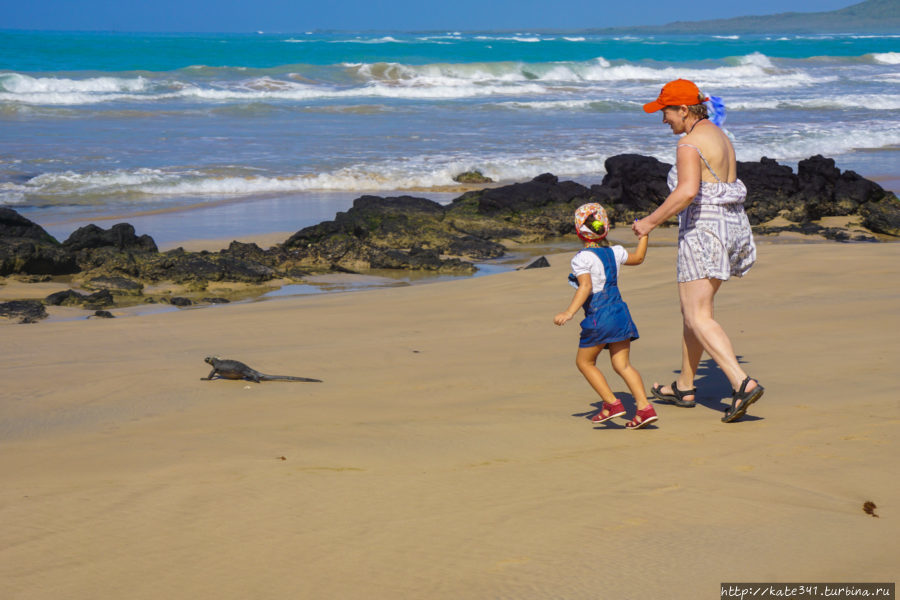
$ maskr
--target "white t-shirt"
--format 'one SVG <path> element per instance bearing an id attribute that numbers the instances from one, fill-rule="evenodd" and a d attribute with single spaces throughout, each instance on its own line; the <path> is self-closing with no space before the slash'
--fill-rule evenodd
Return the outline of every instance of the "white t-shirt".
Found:
<path id="1" fill-rule="evenodd" d="M 592 292 L 595 293 L 603 290 L 606 280 L 605 271 L 601 260 L 592 250 L 584 249 L 576 254 L 571 261 L 571 268 L 576 277 L 586 273 L 590 273 L 592 281 Z M 617 278 L 621 267 L 626 261 L 628 257 L 628 252 L 622 245 L 616 245 L 610 247 L 613 252 L 616 266 Z M 573 283 L 572 285 L 577 288 L 577 284 Z"/>

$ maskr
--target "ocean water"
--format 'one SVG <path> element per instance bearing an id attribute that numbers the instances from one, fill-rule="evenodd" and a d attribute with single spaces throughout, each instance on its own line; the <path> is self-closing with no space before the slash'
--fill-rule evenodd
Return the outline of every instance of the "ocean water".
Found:
<path id="1" fill-rule="evenodd" d="M 499 182 L 523 181 L 545 172 L 589 184 L 602 179 L 604 159 L 620 153 L 640 153 L 673 162 L 675 141 L 658 114 L 646 115 L 640 105 L 655 98 L 664 82 L 681 76 L 696 81 L 705 93 L 724 97 L 728 111 L 725 127 L 734 135 L 739 160 L 757 160 L 764 156 L 795 167 L 798 160 L 820 153 L 896 191 L 900 168 L 900 36 L 855 34 L 810 36 L 609 36 L 533 33 L 506 34 L 318 33 L 234 35 L 132 34 L 0 31 L 0 204 L 15 208 L 62 239 L 81 224 L 125 219 L 161 243 L 195 238 L 221 238 L 297 229 L 330 218 L 362 194 L 394 195 L 408 193 L 445 202 L 458 195 L 452 176 L 475 168 Z"/>

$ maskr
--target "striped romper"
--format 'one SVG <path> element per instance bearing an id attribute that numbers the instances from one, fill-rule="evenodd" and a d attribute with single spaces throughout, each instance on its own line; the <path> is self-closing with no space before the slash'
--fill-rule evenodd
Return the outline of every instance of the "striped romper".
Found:
<path id="1" fill-rule="evenodd" d="M 679 222 L 677 272 L 677 282 L 685 282 L 707 278 L 726 280 L 731 276 L 742 277 L 756 262 L 756 250 L 750 225 L 743 206 L 747 191 L 745 185 L 739 179 L 729 183 L 720 180 L 698 148 L 688 144 L 681 144 L 695 149 L 711 173 L 716 178 L 716 182 L 701 181 L 699 192 L 690 205 L 678 214 Z M 671 191 L 677 186 L 677 167 L 673 166 L 668 175 L 667 183 Z"/>

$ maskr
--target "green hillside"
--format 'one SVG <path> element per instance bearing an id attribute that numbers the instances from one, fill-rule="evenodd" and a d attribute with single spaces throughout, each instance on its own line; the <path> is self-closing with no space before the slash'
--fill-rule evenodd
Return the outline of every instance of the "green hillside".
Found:
<path id="1" fill-rule="evenodd" d="M 900 0 L 866 0 L 857 4 L 835 11 L 804 13 L 792 12 L 760 16 L 746 16 L 727 19 L 700 21 L 681 21 L 659 26 L 623 27 L 600 29 L 592 29 L 591 33 L 609 34 L 630 32 L 649 34 L 717 34 L 724 33 L 747 34 L 786 33 L 840 33 L 851 32 L 900 33 Z"/>

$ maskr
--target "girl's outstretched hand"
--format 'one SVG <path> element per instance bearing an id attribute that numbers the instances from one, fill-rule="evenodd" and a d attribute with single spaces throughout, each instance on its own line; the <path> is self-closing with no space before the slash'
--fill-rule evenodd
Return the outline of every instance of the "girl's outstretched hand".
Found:
<path id="1" fill-rule="evenodd" d="M 562 312 L 557 314 L 554 318 L 554 323 L 560 327 L 573 318 L 573 316 L 565 312 Z"/>

